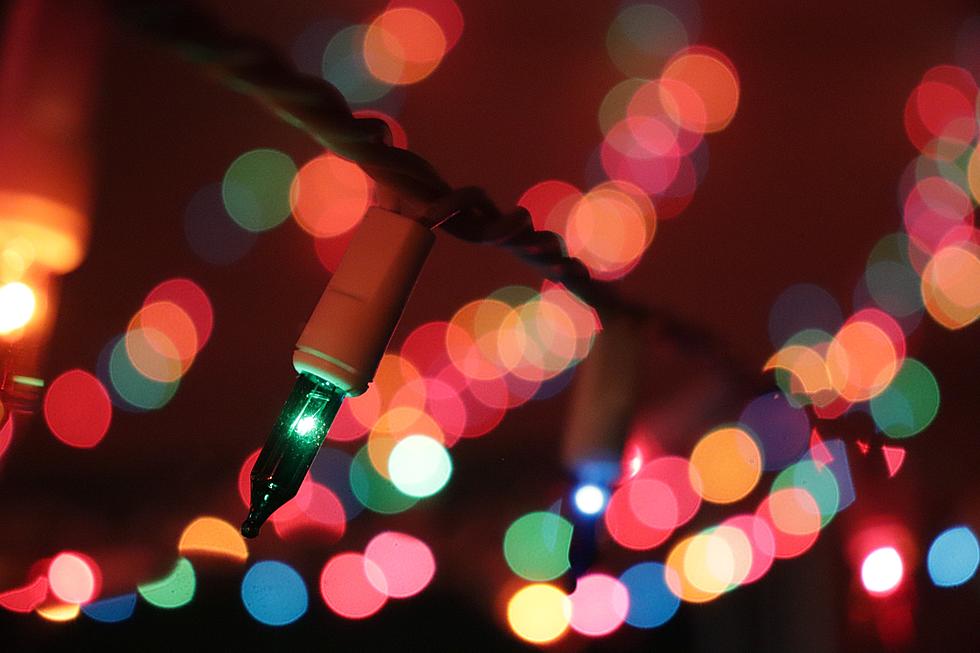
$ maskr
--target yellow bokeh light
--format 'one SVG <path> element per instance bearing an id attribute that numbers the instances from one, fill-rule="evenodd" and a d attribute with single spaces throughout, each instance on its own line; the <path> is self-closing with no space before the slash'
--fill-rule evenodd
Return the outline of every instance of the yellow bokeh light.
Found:
<path id="1" fill-rule="evenodd" d="M 178 550 L 183 556 L 195 553 L 208 554 L 232 558 L 244 562 L 248 557 L 248 549 L 244 540 L 236 528 L 228 522 L 219 518 L 207 516 L 202 516 L 190 523 L 184 530 L 180 537 L 178 544 Z"/>
<path id="2" fill-rule="evenodd" d="M 830 376 L 824 357 L 812 347 L 801 345 L 790 345 L 778 350 L 765 364 L 762 370 L 784 369 L 792 375 L 794 392 L 810 395 L 832 392 Z"/>
<path id="3" fill-rule="evenodd" d="M 699 556 L 694 554 L 688 562 L 688 553 L 698 535 L 680 540 L 669 553 L 665 562 L 665 580 L 670 591 L 682 600 L 693 603 L 703 603 L 711 601 L 723 593 L 724 588 L 714 591 L 709 591 L 695 583 L 689 572 L 693 573 L 697 580 L 703 584 L 718 586 L 717 582 L 705 582 L 697 568 Z M 701 553 L 705 553 L 707 545 L 702 542 L 698 546 Z"/>
<path id="4" fill-rule="evenodd" d="M 26 326 L 34 315 L 37 306 L 37 302 L 34 291 L 28 286 L 21 282 L 11 282 L 0 287 L 0 334 L 8 334 Z"/>
<path id="5" fill-rule="evenodd" d="M 967 242 L 940 249 L 927 265 L 922 275 L 921 288 L 922 296 L 927 310 L 934 320 L 949 329 L 960 329 L 976 321 L 980 313 L 980 249 Z"/>
<path id="6" fill-rule="evenodd" d="M 79 616 L 81 607 L 79 604 L 71 603 L 50 603 L 40 606 L 36 610 L 37 614 L 48 621 L 57 622 L 65 622 L 73 620 Z"/>
<path id="7" fill-rule="evenodd" d="M 571 604 L 566 594 L 553 585 L 539 583 L 525 586 L 512 596 L 507 607 L 507 619 L 511 628 L 520 638 L 533 643 L 546 643 L 554 641 L 563 635 L 569 627 L 571 612 Z"/>
<path id="8" fill-rule="evenodd" d="M 736 572 L 736 562 L 734 554 L 726 539 L 718 536 L 707 530 L 693 537 L 683 557 L 683 573 L 687 580 L 696 588 L 708 594 L 720 594 L 732 587 Z"/>
<path id="9" fill-rule="evenodd" d="M 761 476 L 762 466 L 761 453 L 754 439 L 741 429 L 733 427 L 724 427 L 706 434 L 695 447 L 690 459 L 692 471 L 700 477 L 702 497 L 707 501 L 722 504 L 732 503 L 746 496 L 755 486 Z"/>
<path id="10" fill-rule="evenodd" d="M 723 524 L 713 529 L 712 534 L 717 538 L 724 540 L 733 557 L 733 572 L 731 581 L 732 585 L 740 585 L 748 576 L 751 570 L 754 558 L 753 545 L 745 531 L 735 526 Z"/>

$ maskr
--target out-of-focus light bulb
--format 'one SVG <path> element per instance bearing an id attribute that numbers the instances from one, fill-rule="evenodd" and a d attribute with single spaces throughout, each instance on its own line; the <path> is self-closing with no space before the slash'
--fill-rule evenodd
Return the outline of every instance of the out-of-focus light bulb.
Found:
<path id="1" fill-rule="evenodd" d="M 878 596 L 886 596 L 895 591 L 901 582 L 904 574 L 904 567 L 901 556 L 894 547 L 889 546 L 876 549 L 866 556 L 861 566 L 861 578 L 863 586 L 870 594 Z"/>
<path id="2" fill-rule="evenodd" d="M 37 303 L 34 291 L 28 286 L 21 282 L 11 282 L 0 287 L 0 334 L 8 334 L 25 326 L 34 315 Z"/>
<path id="3" fill-rule="evenodd" d="M 573 498 L 576 509 L 583 514 L 591 516 L 600 514 L 605 507 L 607 498 L 605 490 L 594 484 L 585 484 L 578 487 L 575 492 Z"/>

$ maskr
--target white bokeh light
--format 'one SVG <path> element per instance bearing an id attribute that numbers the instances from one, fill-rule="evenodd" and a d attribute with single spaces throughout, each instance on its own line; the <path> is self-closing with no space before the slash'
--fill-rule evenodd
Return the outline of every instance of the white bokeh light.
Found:
<path id="1" fill-rule="evenodd" d="M 869 593 L 881 595 L 888 594 L 895 590 L 901 582 L 904 572 L 904 567 L 901 557 L 895 548 L 890 546 L 876 549 L 866 556 L 861 567 L 861 582 Z"/>
<path id="2" fill-rule="evenodd" d="M 579 487 L 574 494 L 574 500 L 576 508 L 582 513 L 588 515 L 595 515 L 600 513 L 605 506 L 606 500 L 606 494 L 601 488 L 593 484 L 586 484 Z"/>
<path id="3" fill-rule="evenodd" d="M 31 288 L 22 282 L 11 282 L 0 287 L 0 334 L 6 334 L 23 327 L 30 321 L 34 314 L 36 306 L 36 298 Z"/>

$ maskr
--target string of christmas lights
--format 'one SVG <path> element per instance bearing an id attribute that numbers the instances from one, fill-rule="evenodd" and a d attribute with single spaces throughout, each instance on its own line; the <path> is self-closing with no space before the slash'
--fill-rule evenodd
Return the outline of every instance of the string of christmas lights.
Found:
<path id="1" fill-rule="evenodd" d="M 963 328 L 977 319 L 980 260 L 972 217 L 980 189 L 975 117 L 976 85 L 953 66 L 931 69 L 909 99 L 905 123 L 919 151 L 905 208 L 906 233 L 887 237 L 873 251 L 861 286 L 866 294 L 846 322 L 832 315 L 819 288 L 794 287 L 777 300 L 770 326 L 777 353 L 766 362 L 782 392 L 759 396 L 746 406 L 736 425 L 709 430 L 686 458 L 647 454 L 642 438 L 626 443 L 621 478 L 578 487 L 572 499 L 578 510 L 601 520 L 610 537 L 625 550 L 646 551 L 664 543 L 707 502 L 729 507 L 751 496 L 766 471 L 778 473 L 755 511 L 730 517 L 677 542 L 660 562 L 642 561 L 617 576 L 581 572 L 571 594 L 551 583 L 570 569 L 569 549 L 576 526 L 552 510 L 534 512 L 515 520 L 504 536 L 503 553 L 511 570 L 529 583 L 514 593 L 506 606 L 508 623 L 517 636 L 536 643 L 554 642 L 571 630 L 587 637 L 607 636 L 624 624 L 649 629 L 669 621 L 681 601 L 704 603 L 763 576 L 775 559 L 801 556 L 833 517 L 854 500 L 844 440 L 824 440 L 806 407 L 819 419 L 833 419 L 864 405 L 887 437 L 900 440 L 925 430 L 938 410 L 938 388 L 927 367 L 907 355 L 905 338 L 924 311 L 947 328 Z M 501 408 L 476 428 L 490 430 L 499 414 L 534 397 L 552 380 L 562 388 L 571 369 L 588 354 L 598 325 L 580 299 L 600 310 L 643 316 L 589 276 L 626 273 L 583 245 L 588 266 L 564 255 L 563 239 L 532 230 L 537 221 L 567 221 L 583 203 L 574 188 L 537 215 L 532 207 L 503 216 L 480 189 L 450 190 L 423 160 L 381 142 L 388 128 L 373 119 L 353 119 L 342 95 L 319 81 L 283 80 L 278 56 L 260 43 L 231 35 L 181 4 L 174 14 L 167 3 L 132 3 L 143 27 L 243 85 L 246 93 L 264 98 L 338 153 L 359 162 L 371 176 L 426 206 L 417 219 L 469 240 L 503 245 L 544 267 L 575 296 L 547 283 L 541 289 L 511 288 L 462 308 L 449 322 L 424 325 L 384 358 L 373 388 L 339 416 L 337 441 L 371 435 L 357 456 L 342 463 L 356 500 L 379 513 L 399 512 L 442 488 L 452 472 L 446 449 L 461 438 L 478 434 L 470 424 L 451 426 L 453 412 L 432 409 L 454 393 L 477 397 L 470 405 Z M 209 335 L 210 306 L 203 291 L 187 280 L 172 280 L 154 290 L 109 354 L 110 388 L 122 389 L 123 365 L 167 388 L 187 371 Z M 387 531 L 372 539 L 363 552 L 337 553 L 325 564 L 319 586 L 327 606 L 342 617 L 361 618 L 378 612 L 387 600 L 415 595 L 430 583 L 436 567 L 427 544 L 409 535 Z M 0 605 L 22 613 L 36 610 L 50 620 L 68 620 L 82 612 L 99 621 L 125 620 L 136 605 L 136 593 L 99 600 L 99 565 L 82 553 L 64 551 L 24 586 L 0 594 Z M 291 566 L 263 560 L 250 567 L 242 582 L 242 602 L 255 619 L 274 626 L 290 623 L 307 611 L 306 586 Z M 273 524 L 281 537 L 312 524 L 339 540 L 349 504 L 333 473 L 313 471 L 290 513 Z M 957 586 L 975 574 L 976 535 L 966 526 L 946 530 L 929 547 L 929 571 L 938 586 Z M 188 525 L 177 544 L 181 555 L 214 554 L 245 562 L 249 549 L 230 523 L 205 516 Z M 139 596 L 157 607 L 179 607 L 194 597 L 196 579 L 191 561 L 182 556 L 168 577 L 138 586 Z M 862 557 L 862 578 L 870 592 L 887 595 L 901 582 L 901 556 L 887 546 Z M 58 428 L 58 398 L 100 382 L 68 372 L 48 387 L 44 414 L 52 431 L 70 445 L 77 436 Z M 629 106 L 649 108 L 651 88 L 658 94 L 673 83 L 670 76 L 629 85 Z M 622 184 L 591 195 L 584 205 L 627 196 L 640 205 L 639 194 Z M 893 477 L 904 459 L 904 447 L 878 446 Z M 563 319 L 573 324 L 558 347 L 539 333 Z M 635 139 L 649 147 L 659 142 L 655 124 L 634 119 L 625 126 L 648 129 Z M 703 132 L 728 123 L 703 109 L 696 119 Z M 683 324 L 668 328 L 678 339 L 700 339 Z M 516 333 L 532 339 L 534 347 L 507 347 Z M 432 462 L 432 474 L 416 475 L 420 462 Z M 615 170 L 622 163 L 613 152 L 603 161 Z M 328 449 L 327 461 L 347 455 L 337 449 Z M 123 400 L 142 409 L 140 397 L 137 393 Z M 623 134 L 610 126 L 613 144 Z M 853 445 L 867 454 L 868 442 Z M 409 435 L 421 429 L 434 437 Z"/>

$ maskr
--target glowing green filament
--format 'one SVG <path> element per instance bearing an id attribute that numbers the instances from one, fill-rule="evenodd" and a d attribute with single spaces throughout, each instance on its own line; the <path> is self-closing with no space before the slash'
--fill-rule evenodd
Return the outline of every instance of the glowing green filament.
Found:
<path id="1" fill-rule="evenodd" d="M 298 419 L 294 427 L 294 431 L 299 435 L 304 436 L 314 429 L 317 423 L 316 417 L 310 416 L 305 416 Z"/>

